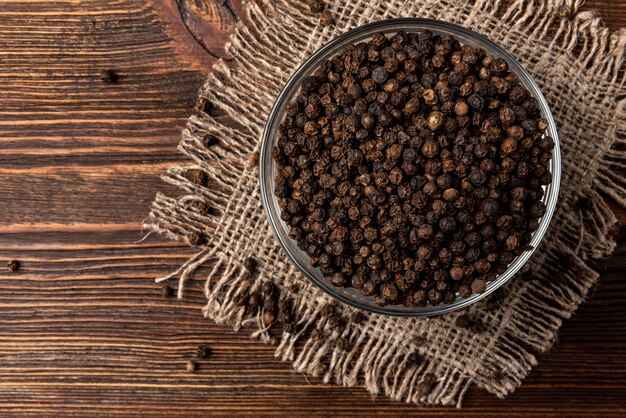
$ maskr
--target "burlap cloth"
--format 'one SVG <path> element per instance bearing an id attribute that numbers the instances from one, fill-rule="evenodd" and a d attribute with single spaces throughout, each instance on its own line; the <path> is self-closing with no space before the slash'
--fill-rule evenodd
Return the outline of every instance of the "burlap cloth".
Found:
<path id="1" fill-rule="evenodd" d="M 178 149 L 191 159 L 189 165 L 172 167 L 163 179 L 181 188 L 183 195 L 176 198 L 157 195 L 145 228 L 195 245 L 199 252 L 170 277 L 180 279 L 179 298 L 185 282 L 201 264 L 212 268 L 206 279 L 206 317 L 218 323 L 256 326 L 255 336 L 277 344 L 276 356 L 291 362 L 295 370 L 321 377 L 324 381 L 344 385 L 364 384 L 372 394 L 383 393 L 395 399 L 422 404 L 459 405 L 468 387 L 473 383 L 502 398 L 516 389 L 537 362 L 533 352 L 544 352 L 552 346 L 562 321 L 571 316 L 599 277 L 590 260 L 610 255 L 615 245 L 611 233 L 617 221 L 599 193 L 606 194 L 622 205 L 626 204 L 626 179 L 622 176 L 626 161 L 624 149 L 626 127 L 624 74 L 625 30 L 612 34 L 592 12 L 576 12 L 581 1 L 555 0 L 534 1 L 518 0 L 506 6 L 497 1 L 458 2 L 454 0 L 336 0 L 327 2 L 337 23 L 324 28 L 300 1 L 258 0 L 245 3 L 246 22 L 238 25 L 227 47 L 230 63 L 218 62 L 201 90 L 198 111 L 188 122 Z M 257 169 L 248 167 L 247 156 L 257 150 L 268 113 L 276 97 L 290 75 L 307 56 L 339 34 L 367 22 L 400 16 L 433 18 L 451 22 L 473 29 L 505 47 L 530 71 L 546 97 L 557 121 L 563 151 L 563 177 L 559 204 L 549 232 L 526 271 L 508 282 L 503 300 L 478 303 L 463 312 L 422 319 L 369 315 L 361 325 L 352 322 L 354 308 L 338 305 L 307 281 L 288 261 L 269 228 L 260 199 Z M 277 341 L 263 325 L 261 308 L 251 310 L 242 305 L 246 295 L 256 292 L 264 281 L 272 281 L 292 303 L 297 331 L 278 333 Z M 485 329 L 480 332 L 455 327 L 455 318 L 462 313 L 483 322 Z M 251 279 L 241 264 L 248 255 L 259 259 L 258 273 Z M 346 324 L 332 331 L 327 324 L 328 313 L 335 309 Z M 407 366 L 407 356 L 417 350 L 423 359 L 419 364 Z M 226 118 L 215 118 L 205 111 L 210 101 Z"/>

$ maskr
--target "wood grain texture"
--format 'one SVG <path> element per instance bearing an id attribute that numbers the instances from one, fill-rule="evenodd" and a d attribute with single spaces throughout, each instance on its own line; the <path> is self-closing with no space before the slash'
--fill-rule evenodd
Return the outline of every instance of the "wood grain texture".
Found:
<path id="1" fill-rule="evenodd" d="M 191 254 L 191 249 L 153 236 L 140 243 L 140 225 L 157 190 L 171 191 L 158 178 L 167 166 L 182 159 L 175 151 L 180 131 L 193 107 L 196 93 L 210 64 L 224 54 L 224 43 L 241 13 L 240 4 L 216 0 L 208 5 L 195 0 L 0 1 L 0 260 L 19 259 L 23 268 L 15 273 L 0 271 L 0 415 L 90 415 L 224 415 L 469 416 L 626 415 L 626 228 L 622 227 L 615 256 L 602 262 L 604 270 L 594 296 L 564 325 L 554 351 L 539 356 L 540 364 L 518 391 L 503 401 L 472 387 L 461 411 L 450 408 L 418 408 L 381 397 L 374 400 L 363 389 L 329 386 L 291 371 L 289 366 L 273 358 L 273 349 L 201 318 L 202 282 L 193 282 L 184 300 L 163 299 L 152 278 L 171 272 Z M 598 9 L 613 29 L 626 25 L 626 3 L 619 0 L 587 0 L 584 10 Z M 212 347 L 214 353 L 192 376 L 185 371 L 185 362 L 202 342 Z M 104 84 L 99 72 L 110 67 L 121 75 L 119 84 Z M 626 225 L 626 211 L 616 208 L 622 225 Z"/>

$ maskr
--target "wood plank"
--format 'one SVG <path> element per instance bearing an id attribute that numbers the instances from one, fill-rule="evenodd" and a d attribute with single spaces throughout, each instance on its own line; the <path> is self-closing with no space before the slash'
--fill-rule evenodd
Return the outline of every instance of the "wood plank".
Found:
<path id="1" fill-rule="evenodd" d="M 557 415 L 578 416 L 626 414 L 626 285 L 622 279 L 626 263 L 626 227 L 621 227 L 616 255 L 603 263 L 605 270 L 593 297 L 563 327 L 555 350 L 539 356 L 540 364 L 517 392 L 503 401 L 472 387 L 461 411 L 451 408 L 417 408 L 380 397 L 373 401 L 362 387 L 347 388 L 321 384 L 319 380 L 292 372 L 289 366 L 272 357 L 273 349 L 202 318 L 200 309 L 204 303 L 201 281 L 192 282 L 184 300 L 164 299 L 152 278 L 167 274 L 193 253 L 188 247 L 152 236 L 138 244 L 142 234 L 138 227 L 157 190 L 170 190 L 158 179 L 168 165 L 182 160 L 175 152 L 180 130 L 195 104 L 195 94 L 212 62 L 224 53 L 224 44 L 241 10 L 241 4 L 215 0 L 207 6 L 193 0 L 2 1 L 0 17 L 0 260 L 19 259 L 24 267 L 14 274 L 0 269 L 0 415 L 174 415 L 197 416 L 212 414 L 247 415 L 443 416 L 457 415 L 481 417 Z M 588 0 L 583 9 L 599 9 L 613 29 L 626 25 L 626 3 L 614 0 Z M 183 368 L 198 344 L 209 344 L 215 353 L 192 376 Z M 101 70 L 110 68 L 122 75 L 119 84 L 105 84 L 99 79 Z M 626 210 L 615 208 L 622 225 L 626 225 Z"/>

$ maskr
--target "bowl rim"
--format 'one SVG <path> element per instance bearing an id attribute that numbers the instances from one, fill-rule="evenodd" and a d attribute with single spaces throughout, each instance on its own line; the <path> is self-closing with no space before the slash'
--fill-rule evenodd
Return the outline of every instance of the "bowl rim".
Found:
<path id="1" fill-rule="evenodd" d="M 393 18 L 368 23 L 352 29 L 334 38 L 315 51 L 297 68 L 287 81 L 275 101 L 269 114 L 262 134 L 259 164 L 259 180 L 264 211 L 268 219 L 273 233 L 290 260 L 307 279 L 331 297 L 358 309 L 382 315 L 402 317 L 418 317 L 439 315 L 455 311 L 473 304 L 485 298 L 508 281 L 526 264 L 542 241 L 554 215 L 560 189 L 561 171 L 561 160 L 560 143 L 554 119 L 548 103 L 533 78 L 523 66 L 503 47 L 478 33 L 459 25 L 434 19 L 418 18 Z M 543 200 L 546 205 L 546 212 L 540 220 L 540 225 L 533 234 L 530 245 L 534 247 L 517 256 L 509 265 L 506 271 L 487 284 L 485 292 L 472 295 L 468 298 L 457 298 L 453 303 L 411 308 L 401 305 L 380 306 L 376 305 L 366 306 L 338 292 L 332 284 L 323 282 L 297 260 L 290 250 L 287 241 L 294 241 L 290 238 L 279 233 L 279 223 L 284 222 L 273 216 L 270 210 L 272 190 L 268 190 L 266 160 L 269 155 L 269 164 L 273 163 L 270 146 L 270 135 L 272 128 L 286 103 L 288 96 L 299 90 L 299 85 L 294 86 L 294 82 L 311 73 L 317 60 L 333 50 L 337 46 L 363 34 L 380 32 L 392 33 L 396 26 L 413 26 L 420 26 L 415 28 L 398 27 L 395 31 L 416 32 L 430 30 L 436 33 L 448 32 L 455 37 L 469 38 L 497 52 L 496 56 L 504 58 L 523 84 L 528 83 L 532 88 L 532 94 L 538 101 L 542 115 L 548 122 L 547 134 L 554 139 L 554 145 L 550 167 L 553 181 L 545 187 L 547 191 Z M 293 245 L 297 251 L 304 253 L 297 245 Z"/>

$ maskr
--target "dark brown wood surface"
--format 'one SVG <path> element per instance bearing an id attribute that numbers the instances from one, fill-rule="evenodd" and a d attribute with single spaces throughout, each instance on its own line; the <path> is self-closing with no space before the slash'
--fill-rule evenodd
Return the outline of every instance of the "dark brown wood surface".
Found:
<path id="1" fill-rule="evenodd" d="M 273 349 L 201 318 L 203 298 L 198 281 L 183 300 L 163 299 L 154 278 L 171 272 L 191 255 L 188 247 L 155 237 L 136 243 L 142 236 L 139 227 L 157 190 L 169 190 L 158 178 L 169 165 L 182 159 L 175 151 L 180 130 L 194 105 L 196 93 L 210 64 L 223 54 L 223 45 L 242 11 L 238 2 L 179 0 L 132 0 L 0 1 L 0 260 L 19 259 L 23 268 L 16 273 L 0 272 L 0 415 L 205 415 L 209 414 L 286 415 L 460 415 L 475 416 L 615 415 L 626 414 L 626 228 L 622 228 L 614 257 L 603 262 L 604 272 L 592 298 L 562 328 L 558 344 L 550 353 L 539 355 L 540 364 L 518 391 L 504 401 L 472 387 L 461 411 L 450 408 L 422 408 L 393 402 L 383 396 L 373 399 L 361 387 L 347 388 L 326 385 L 291 371 L 290 367 L 273 358 Z M 626 2 L 619 0 L 586 1 L 585 10 L 598 9 L 613 30 L 626 25 Z M 193 376 L 185 371 L 185 362 L 200 344 L 209 344 L 214 353 Z M 100 81 L 100 72 L 110 67 L 122 76 L 114 86 Z M 626 211 L 616 208 L 619 217 L 626 225 Z"/>

